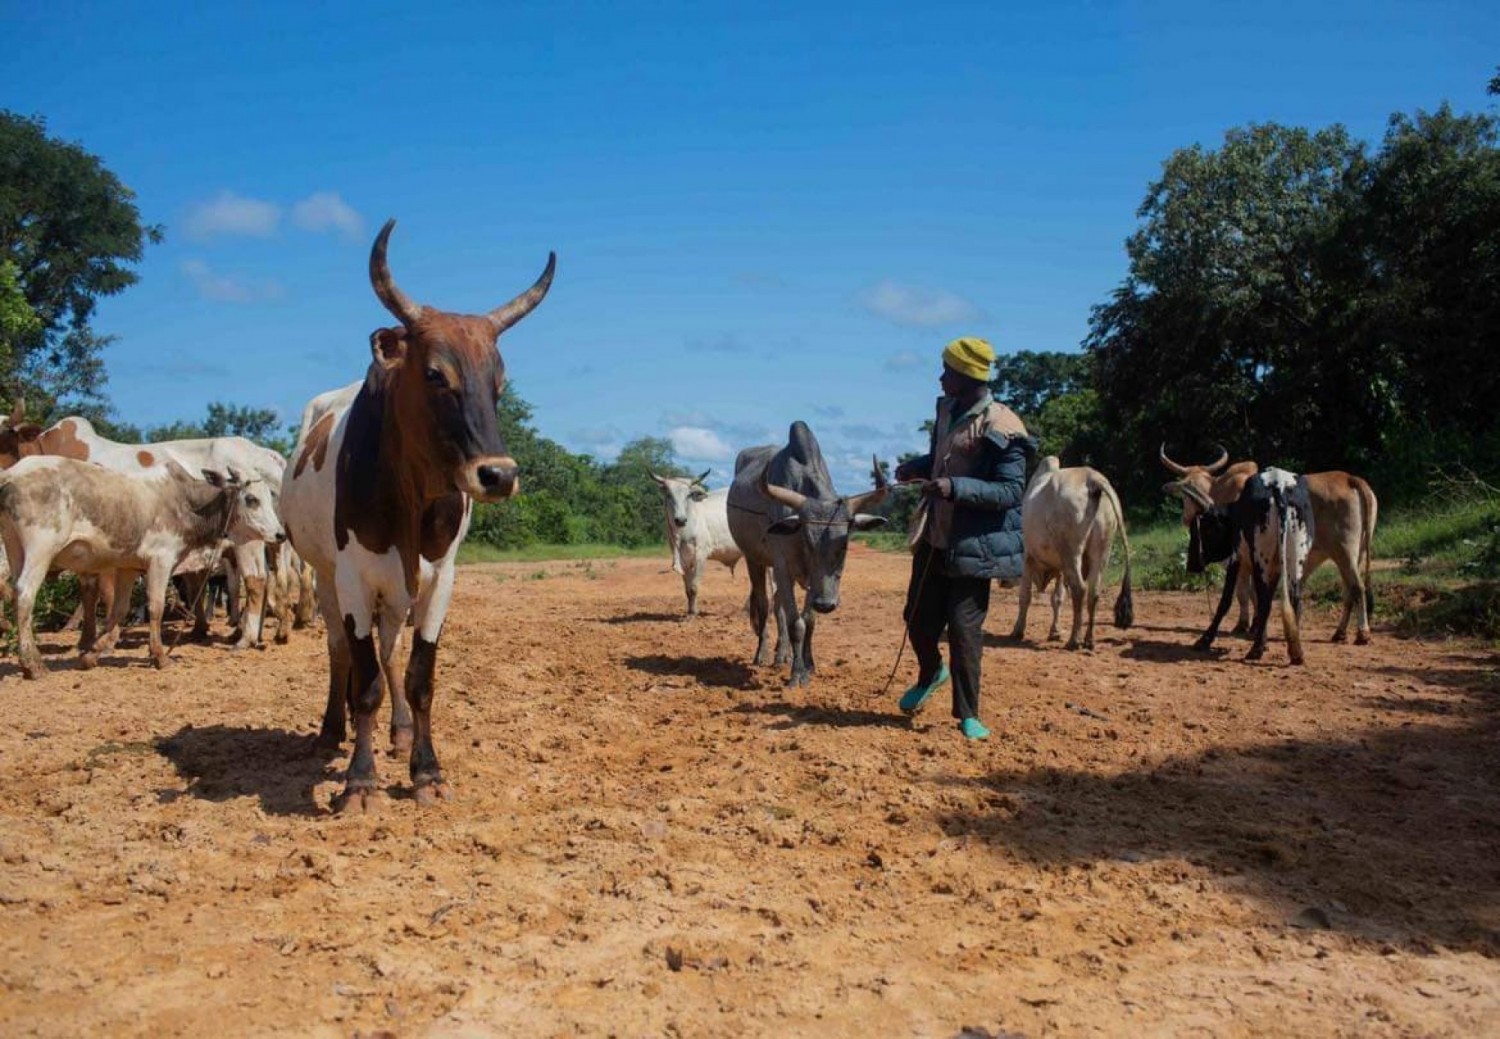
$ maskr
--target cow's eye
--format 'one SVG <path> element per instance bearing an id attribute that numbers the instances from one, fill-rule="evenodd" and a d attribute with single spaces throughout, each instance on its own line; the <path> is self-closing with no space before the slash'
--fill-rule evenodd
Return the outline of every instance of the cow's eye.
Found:
<path id="1" fill-rule="evenodd" d="M 250 508 L 258 508 L 260 504 L 258 497 L 254 495 L 247 495 L 244 501 L 246 506 Z"/>
<path id="2" fill-rule="evenodd" d="M 439 388 L 446 388 L 447 381 L 443 373 L 439 368 L 433 367 L 428 367 L 425 371 L 424 376 L 428 384 L 432 385 Z"/>

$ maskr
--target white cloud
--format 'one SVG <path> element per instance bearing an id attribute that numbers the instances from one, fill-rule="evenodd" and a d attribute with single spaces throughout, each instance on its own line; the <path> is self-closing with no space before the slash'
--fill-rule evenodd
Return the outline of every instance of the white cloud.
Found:
<path id="1" fill-rule="evenodd" d="M 325 191 L 316 193 L 294 204 L 291 213 L 292 223 L 302 229 L 315 232 L 335 231 L 348 240 L 358 240 L 364 236 L 364 222 L 358 213 L 342 199 L 338 193 Z"/>
<path id="2" fill-rule="evenodd" d="M 209 201 L 196 203 L 189 207 L 183 222 L 184 232 L 189 239 L 202 240 L 218 236 L 235 235 L 266 238 L 275 234 L 280 221 L 281 209 L 276 203 L 240 196 L 225 190 Z"/>
<path id="3" fill-rule="evenodd" d="M 929 327 L 973 319 L 979 315 L 979 309 L 963 298 L 946 290 L 918 288 L 884 280 L 867 291 L 862 298 L 863 305 L 874 314 L 901 325 Z"/>
<path id="4" fill-rule="evenodd" d="M 681 458 L 696 461 L 721 461 L 730 459 L 733 454 L 731 447 L 722 440 L 714 431 L 700 427 L 680 426 L 669 431 L 667 435 L 671 442 L 675 453 Z"/>
<path id="5" fill-rule="evenodd" d="M 201 259 L 189 259 L 182 262 L 180 269 L 203 298 L 221 302 L 248 303 L 279 298 L 285 293 L 280 284 L 274 281 L 252 281 L 216 273 Z"/>
<path id="6" fill-rule="evenodd" d="M 895 371 L 908 371 L 920 366 L 923 362 L 922 357 L 913 351 L 902 351 L 888 358 L 885 363 L 886 370 Z"/>

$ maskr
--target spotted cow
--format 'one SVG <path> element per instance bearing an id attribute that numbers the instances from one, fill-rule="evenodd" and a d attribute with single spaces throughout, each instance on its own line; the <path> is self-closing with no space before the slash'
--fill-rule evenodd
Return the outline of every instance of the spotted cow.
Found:
<path id="1" fill-rule="evenodd" d="M 386 260 L 393 219 L 381 229 L 372 247 L 369 272 L 375 295 L 401 324 L 377 330 L 370 338 L 372 362 L 355 392 L 332 391 L 308 407 L 295 456 L 285 474 L 281 505 L 294 548 L 316 571 L 329 651 L 328 696 L 318 743 L 335 750 L 346 735 L 346 710 L 353 715 L 355 743 L 344 788 L 333 804 L 338 813 L 373 809 L 377 790 L 373 735 L 375 715 L 382 699 L 381 670 L 390 670 L 395 642 L 409 615 L 415 628 L 404 684 L 413 719 L 404 734 L 393 726 L 393 742 L 410 744 L 409 770 L 418 804 L 452 796 L 433 746 L 431 716 L 437 648 L 453 587 L 455 554 L 469 526 L 472 501 L 498 502 L 518 493 L 519 471 L 500 435 L 496 409 L 506 376 L 496 338 L 531 312 L 545 297 L 555 272 L 555 254 L 533 286 L 502 306 L 478 316 L 452 313 L 414 302 L 396 285 Z"/>

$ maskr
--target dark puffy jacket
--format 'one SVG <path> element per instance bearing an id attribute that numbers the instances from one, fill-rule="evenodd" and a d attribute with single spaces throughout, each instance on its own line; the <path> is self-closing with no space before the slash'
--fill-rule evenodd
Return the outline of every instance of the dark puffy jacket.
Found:
<path id="1" fill-rule="evenodd" d="M 951 576 L 1013 580 L 1021 577 L 1024 561 L 1020 508 L 1026 485 L 1026 472 L 1039 447 L 1035 438 L 1024 434 L 1010 434 L 991 427 L 980 437 L 978 455 L 968 460 L 969 475 L 952 476 L 954 511 L 946 549 L 943 553 L 946 573 Z M 905 464 L 909 475 L 929 479 L 943 417 L 940 411 L 928 453 Z"/>

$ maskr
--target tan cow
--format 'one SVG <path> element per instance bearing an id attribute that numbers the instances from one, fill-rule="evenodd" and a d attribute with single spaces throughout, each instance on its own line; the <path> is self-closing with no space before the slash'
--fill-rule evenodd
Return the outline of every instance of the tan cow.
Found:
<path id="1" fill-rule="evenodd" d="M 1114 610 L 1116 627 L 1128 628 L 1134 623 L 1130 550 L 1123 513 L 1115 491 L 1103 474 L 1089 467 L 1062 468 L 1057 455 L 1044 457 L 1028 484 L 1022 503 L 1022 527 L 1026 558 L 1019 593 L 1019 613 L 1010 637 L 1023 639 L 1032 588 L 1045 589 L 1054 578 L 1058 581 L 1052 599 L 1052 621 L 1048 639 L 1059 638 L 1058 619 L 1061 586 L 1065 583 L 1072 597 L 1073 617 L 1067 649 L 1092 649 L 1099 583 L 1109 561 L 1114 537 L 1118 530 L 1125 553 L 1125 572 Z M 1081 644 L 1079 635 L 1086 605 L 1087 621 Z"/>
<path id="2" fill-rule="evenodd" d="M 1370 581 L 1371 545 L 1378 514 L 1378 500 L 1367 481 L 1344 471 L 1329 471 L 1304 475 L 1313 513 L 1313 537 L 1302 575 L 1304 581 L 1324 560 L 1332 560 L 1340 573 L 1343 595 L 1343 612 L 1331 641 L 1345 642 L 1351 613 L 1357 611 L 1355 644 L 1367 644 L 1370 639 L 1369 614 L 1374 605 Z M 1164 443 L 1159 452 L 1161 464 L 1180 478 L 1165 485 L 1164 490 L 1183 499 L 1183 525 L 1190 527 L 1204 511 L 1214 506 L 1233 504 L 1239 497 L 1247 480 L 1259 470 L 1255 462 L 1245 461 L 1226 467 L 1229 453 L 1220 446 L 1220 458 L 1208 466 L 1184 466 L 1167 457 Z M 1243 559 L 1235 592 L 1241 610 L 1233 631 L 1239 633 L 1249 630 L 1251 588 L 1248 561 Z"/>
<path id="3" fill-rule="evenodd" d="M 33 679 L 46 672 L 35 643 L 32 615 L 36 594 L 49 569 L 68 569 L 82 576 L 117 571 L 145 575 L 150 623 L 150 655 L 158 668 L 167 663 L 160 630 L 166 587 L 173 570 L 184 557 L 227 538 L 236 543 L 285 537 L 263 480 L 240 483 L 237 474 L 205 470 L 206 483 L 171 461 L 142 475 L 126 475 L 93 464 L 54 456 L 25 458 L 0 475 L 0 531 L 14 579 L 20 659 L 25 676 Z M 84 668 L 92 667 L 114 644 L 129 601 L 126 595 L 116 597 L 104 632 L 79 661 Z"/>

